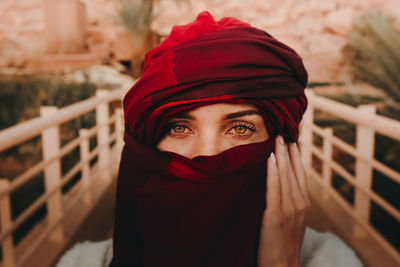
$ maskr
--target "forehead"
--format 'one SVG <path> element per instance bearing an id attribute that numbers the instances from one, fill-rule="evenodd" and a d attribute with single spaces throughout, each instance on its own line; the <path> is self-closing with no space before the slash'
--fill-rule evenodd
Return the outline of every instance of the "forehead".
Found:
<path id="1" fill-rule="evenodd" d="M 256 107 L 250 104 L 246 103 L 218 103 L 216 104 L 206 105 L 192 110 L 187 113 L 192 113 L 210 111 L 230 112 L 231 111 L 249 110 L 253 110 L 257 111 Z"/>
<path id="2" fill-rule="evenodd" d="M 258 109 L 254 106 L 250 104 L 244 103 L 233 104 L 229 103 L 219 103 L 217 104 L 213 104 L 199 107 L 177 116 L 174 118 L 185 118 L 189 119 L 206 118 L 229 118 L 231 114 L 236 117 L 250 115 L 259 115 Z"/>

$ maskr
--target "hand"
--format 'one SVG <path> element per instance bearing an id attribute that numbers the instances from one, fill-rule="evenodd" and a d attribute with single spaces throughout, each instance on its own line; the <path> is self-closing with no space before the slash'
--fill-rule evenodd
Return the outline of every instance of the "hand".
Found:
<path id="1" fill-rule="evenodd" d="M 310 204 L 307 192 L 306 179 L 306 175 L 300 159 L 300 154 L 296 144 L 292 143 L 287 146 L 281 136 L 277 136 L 275 150 L 276 157 L 272 152 L 268 160 L 267 178 L 266 207 L 262 221 L 258 251 L 258 267 L 295 267 L 300 266 L 300 260 L 301 248 L 305 231 L 306 220 L 309 210 Z"/>

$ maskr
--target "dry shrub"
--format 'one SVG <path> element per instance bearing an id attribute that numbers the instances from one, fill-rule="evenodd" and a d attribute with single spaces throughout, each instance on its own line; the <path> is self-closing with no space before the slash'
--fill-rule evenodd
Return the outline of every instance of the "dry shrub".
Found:
<path id="1" fill-rule="evenodd" d="M 400 30 L 394 19 L 384 15 L 379 11 L 373 11 L 357 18 L 354 23 L 353 29 L 348 36 L 348 43 L 344 49 L 344 54 L 350 65 L 350 70 L 356 80 L 366 82 L 378 88 L 382 89 L 388 97 L 388 101 L 400 106 Z"/>

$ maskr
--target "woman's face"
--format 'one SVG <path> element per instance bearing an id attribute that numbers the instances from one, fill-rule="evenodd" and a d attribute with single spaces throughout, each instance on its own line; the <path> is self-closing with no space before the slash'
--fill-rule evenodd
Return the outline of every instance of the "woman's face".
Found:
<path id="1" fill-rule="evenodd" d="M 265 141 L 269 136 L 262 117 L 259 112 L 254 106 L 247 104 L 230 104 L 222 103 L 218 104 L 209 105 L 198 108 L 174 118 L 168 121 L 167 125 L 166 134 L 160 142 L 157 147 L 160 151 L 168 151 L 176 153 L 191 159 L 197 156 L 206 155 L 215 155 L 230 148 L 241 145 Z"/>

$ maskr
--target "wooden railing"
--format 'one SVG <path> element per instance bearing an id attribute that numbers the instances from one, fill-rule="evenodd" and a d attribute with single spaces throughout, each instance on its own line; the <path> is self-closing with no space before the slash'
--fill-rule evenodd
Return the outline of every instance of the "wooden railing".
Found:
<path id="1" fill-rule="evenodd" d="M 372 189 L 373 171 L 378 171 L 394 182 L 400 185 L 400 173 L 374 158 L 375 142 L 376 133 L 400 142 L 400 122 L 376 114 L 374 105 L 363 105 L 356 108 L 336 102 L 320 96 L 315 95 L 312 91 L 307 91 L 309 105 L 302 124 L 300 140 L 301 146 L 302 159 L 309 176 L 310 193 L 314 199 L 342 231 L 343 238 L 356 249 L 360 256 L 368 266 L 389 266 L 382 264 L 389 261 L 391 266 L 400 266 L 400 253 L 372 226 L 370 222 L 371 201 L 387 212 L 391 217 L 400 222 L 400 214 L 399 207 L 395 207 Z M 335 136 L 332 128 L 321 128 L 314 123 L 314 115 L 321 111 L 351 123 L 355 125 L 356 130 L 354 146 Z M 354 187 L 354 202 L 351 204 L 342 197 L 332 184 L 333 173 L 337 174 L 349 184 Z M 355 158 L 354 175 L 345 168 L 333 159 L 333 149 L 337 149 Z M 315 135 L 322 139 L 322 145 L 316 145 L 314 140 Z M 323 164 L 317 170 L 314 161 L 314 156 Z M 340 208 L 336 210 L 332 205 L 333 201 Z M 386 259 L 375 257 L 380 249 L 379 256 Z"/>
<path id="2" fill-rule="evenodd" d="M 66 243 L 64 224 L 66 214 L 70 209 L 83 201 L 95 201 L 89 190 L 92 185 L 98 183 L 110 183 L 112 174 L 109 167 L 111 157 L 117 157 L 122 148 L 123 116 L 122 111 L 119 107 L 110 117 L 110 102 L 121 101 L 125 91 L 120 89 L 112 91 L 98 90 L 95 97 L 77 103 L 61 109 L 54 107 L 42 107 L 40 117 L 17 125 L 0 132 L 0 153 L 37 136 L 41 136 L 43 158 L 40 162 L 31 167 L 15 178 L 11 180 L 6 177 L 1 177 L 0 182 L 0 206 L 1 210 L 0 221 L 1 232 L 0 239 L 2 250 L 2 267 L 26 266 L 29 259 L 47 239 L 60 243 Z M 44 182 L 45 192 L 25 209 L 18 217 L 12 220 L 10 202 L 10 194 L 30 181 L 40 173 L 44 173 Z M 13 232 L 29 219 L 42 205 L 46 205 L 47 212 L 43 221 L 44 227 L 33 236 L 30 236 L 29 245 L 21 250 L 13 242 Z M 59 129 L 61 124 L 68 122 L 94 110 L 96 114 L 96 125 L 90 129 L 80 129 L 78 137 L 61 147 Z M 70 152 L 79 147 L 80 158 L 78 162 L 62 176 L 61 170 L 61 159 Z M 80 179 L 67 194 L 62 191 L 63 187 L 71 181 L 80 171 Z M 97 135 L 97 146 L 90 151 L 89 138 Z M 97 157 L 97 163 L 91 166 L 90 162 Z M 91 177 L 93 172 L 97 172 L 96 180 Z M 110 125 L 115 131 L 110 134 Z"/>
<path id="3" fill-rule="evenodd" d="M 41 134 L 43 159 L 11 181 L 4 176 L 0 181 L 0 228 L 0 241 L 2 249 L 2 267 L 26 266 L 29 259 L 39 248 L 45 240 L 51 240 L 62 244 L 66 242 L 65 216 L 69 210 L 80 203 L 93 201 L 89 188 L 101 181 L 109 182 L 110 173 L 109 162 L 113 158 L 112 151 L 118 154 L 123 145 L 121 137 L 123 129 L 122 112 L 119 108 L 110 117 L 109 112 L 109 103 L 121 99 L 125 92 L 124 90 L 98 91 L 95 97 L 58 110 L 53 107 L 42 107 L 40 117 L 15 126 L 0 132 L 0 153 Z M 400 265 L 400 254 L 369 222 L 371 200 L 376 203 L 396 220 L 400 221 L 399 208 L 394 206 L 372 190 L 371 185 L 373 177 L 372 171 L 377 170 L 395 182 L 400 184 L 400 174 L 374 158 L 375 136 L 376 132 L 400 142 L 400 122 L 377 115 L 373 106 L 350 107 L 313 94 L 308 90 L 309 106 L 302 125 L 300 142 L 303 161 L 309 175 L 310 194 L 337 225 L 343 229 L 343 236 L 354 248 L 369 266 L 380 266 L 373 263 L 374 252 L 382 250 L 389 263 Z M 16 218 L 12 220 L 10 202 L 10 194 L 28 182 L 40 172 L 44 173 L 45 193 L 37 199 Z M 319 127 L 314 122 L 314 114 L 318 109 L 355 124 L 357 129 L 355 147 L 334 136 L 332 129 Z M 13 242 L 13 232 L 44 204 L 47 208 L 42 230 L 29 237 L 29 245 L 20 250 Z M 60 148 L 59 125 L 88 113 L 94 110 L 96 114 L 96 125 L 90 129 L 81 129 L 77 137 Z M 347 203 L 332 185 L 332 175 L 334 171 L 355 188 L 354 205 Z M 331 157 L 335 147 L 356 158 L 354 175 L 350 173 Z M 61 172 L 61 158 L 69 153 L 79 147 L 80 161 L 62 176 Z M 69 193 L 63 193 L 62 189 L 79 171 L 81 175 L 80 180 Z M 318 172 L 313 164 L 313 157 L 319 158 L 322 163 L 322 170 Z M 97 136 L 97 148 L 89 149 L 89 137 Z M 322 147 L 315 145 L 313 139 L 314 134 L 322 138 Z M 91 166 L 89 162 L 97 156 L 97 165 Z M 114 124 L 115 132 L 110 134 L 110 124 Z M 331 203 L 336 203 L 343 212 L 335 208 Z M 371 238 L 373 242 L 365 242 Z M 94 172 L 102 175 L 93 175 Z M 370 244 L 366 247 L 362 244 Z"/>

